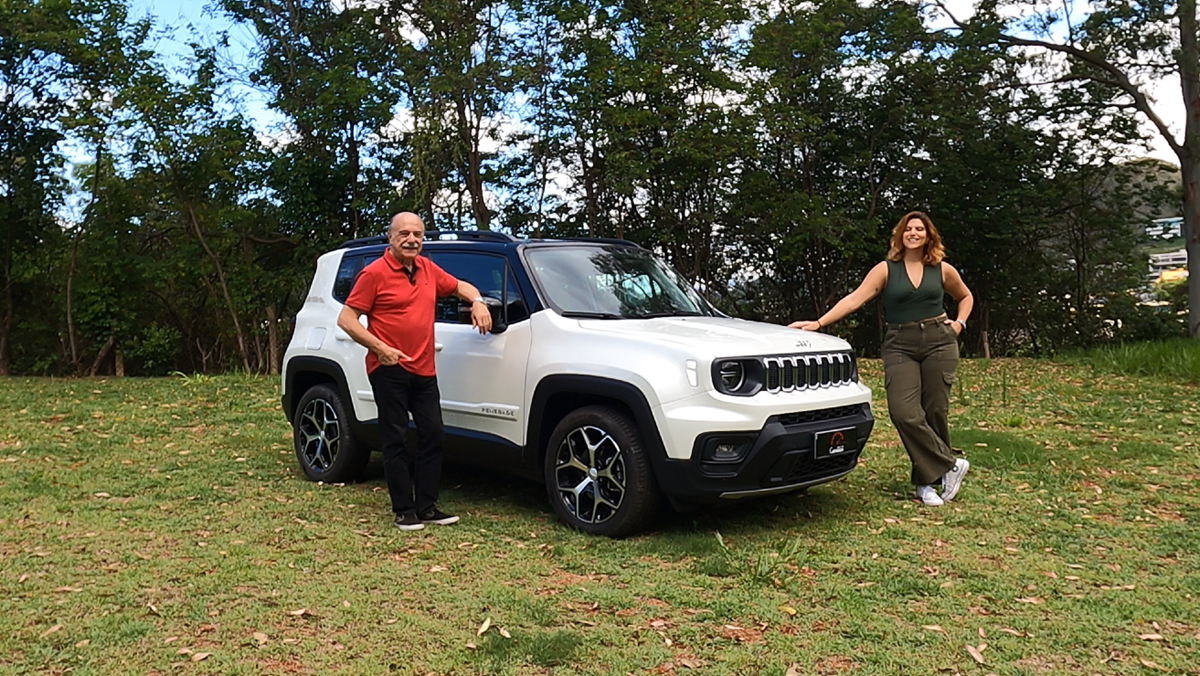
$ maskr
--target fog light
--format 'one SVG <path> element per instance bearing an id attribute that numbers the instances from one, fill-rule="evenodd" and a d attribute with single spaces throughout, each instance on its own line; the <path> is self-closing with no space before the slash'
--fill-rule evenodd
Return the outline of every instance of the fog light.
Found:
<path id="1" fill-rule="evenodd" d="M 740 457 L 740 445 L 730 444 L 719 444 L 714 449 L 710 460 L 716 462 L 736 462 Z"/>

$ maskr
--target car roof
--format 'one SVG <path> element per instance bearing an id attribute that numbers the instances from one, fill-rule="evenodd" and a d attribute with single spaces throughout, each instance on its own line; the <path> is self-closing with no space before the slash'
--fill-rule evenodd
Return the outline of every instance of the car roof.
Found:
<path id="1" fill-rule="evenodd" d="M 425 246 L 437 248 L 447 244 L 471 244 L 485 250 L 506 250 L 521 245 L 550 245 L 591 243 L 642 248 L 633 241 L 617 238 L 599 238 L 579 237 L 552 239 L 518 239 L 507 233 L 484 230 L 458 231 L 425 231 Z M 387 244 L 386 234 L 349 240 L 340 245 L 338 249 L 371 250 L 381 248 Z"/>

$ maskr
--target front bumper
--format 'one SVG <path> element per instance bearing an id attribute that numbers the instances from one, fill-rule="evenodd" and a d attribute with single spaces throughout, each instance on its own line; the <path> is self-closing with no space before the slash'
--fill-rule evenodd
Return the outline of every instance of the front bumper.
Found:
<path id="1" fill-rule="evenodd" d="M 875 423 L 868 403 L 790 414 L 771 416 L 759 431 L 708 432 L 695 439 L 690 459 L 664 459 L 656 471 L 660 489 L 677 505 L 708 504 L 734 499 L 789 492 L 837 479 L 852 471 Z M 856 440 L 841 453 L 820 459 L 816 457 L 815 438 L 819 432 L 854 427 Z M 715 444 L 744 445 L 746 449 L 736 463 L 714 463 L 705 459 Z"/>

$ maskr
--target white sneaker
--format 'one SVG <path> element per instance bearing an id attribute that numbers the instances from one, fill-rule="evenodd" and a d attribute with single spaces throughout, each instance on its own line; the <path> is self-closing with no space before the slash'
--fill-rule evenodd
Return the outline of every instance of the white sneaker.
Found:
<path id="1" fill-rule="evenodd" d="M 942 477 L 942 494 L 941 499 L 945 501 L 950 501 L 958 494 L 962 481 L 970 467 L 969 462 L 965 459 L 956 459 L 954 466 Z"/>
<path id="2" fill-rule="evenodd" d="M 931 485 L 921 485 L 916 487 L 916 497 L 924 504 L 928 506 L 940 506 L 944 504 L 943 500 L 935 491 Z"/>

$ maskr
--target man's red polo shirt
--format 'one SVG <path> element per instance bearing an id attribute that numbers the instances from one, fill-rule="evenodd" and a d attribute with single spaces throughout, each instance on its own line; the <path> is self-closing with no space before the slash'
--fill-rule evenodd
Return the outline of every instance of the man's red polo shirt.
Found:
<path id="1" fill-rule="evenodd" d="M 368 331 L 384 342 L 411 357 L 411 361 L 402 361 L 398 364 L 416 376 L 435 376 L 434 341 L 434 313 L 437 297 L 451 295 L 457 288 L 458 280 L 424 256 L 418 256 L 414 262 L 415 271 L 411 282 L 402 265 L 393 255 L 389 247 L 381 258 L 364 267 L 356 280 L 345 305 L 366 314 L 368 318 Z M 369 375 L 380 365 L 375 354 L 369 351 L 366 357 L 366 368 Z"/>

